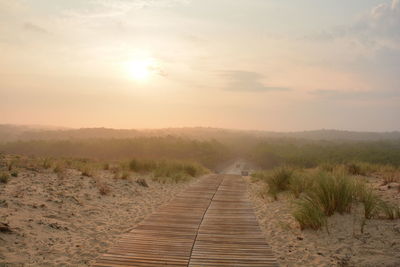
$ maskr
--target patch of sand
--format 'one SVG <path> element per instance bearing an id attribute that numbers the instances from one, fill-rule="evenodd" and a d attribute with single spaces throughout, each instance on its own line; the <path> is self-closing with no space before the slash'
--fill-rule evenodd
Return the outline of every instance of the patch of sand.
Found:
<path id="1" fill-rule="evenodd" d="M 0 184 L 0 222 L 6 223 L 11 227 L 12 233 L 0 232 L 0 262 L 9 266 L 65 266 L 86 266 L 98 256 L 106 251 L 109 246 L 118 239 L 120 235 L 127 232 L 161 205 L 167 202 L 190 184 L 160 184 L 147 179 L 148 187 L 141 186 L 132 179 L 113 179 L 113 174 L 108 171 L 99 171 L 94 178 L 82 176 L 80 172 L 68 168 L 62 178 L 50 171 L 21 171 L 18 177 L 12 177 L 8 184 Z M 99 184 L 107 186 L 111 192 L 107 195 L 101 195 L 98 188 Z"/>
<path id="2" fill-rule="evenodd" d="M 400 266 L 400 220 L 371 219 L 366 222 L 363 233 L 361 233 L 361 224 L 362 212 L 359 207 L 351 214 L 340 215 L 336 214 L 328 219 L 329 235 L 325 229 L 320 231 L 306 230 L 301 231 L 297 223 L 291 214 L 293 207 L 293 199 L 288 195 L 282 194 L 278 196 L 278 201 L 273 201 L 261 198 L 258 193 L 263 186 L 262 182 L 251 182 L 247 179 L 249 187 L 249 195 L 255 205 L 255 211 L 261 227 L 281 266 L 388 266 Z M 400 205 L 400 194 L 393 190 L 389 192 L 379 192 Z M 375 181 L 371 181 L 376 189 L 379 184 Z"/>

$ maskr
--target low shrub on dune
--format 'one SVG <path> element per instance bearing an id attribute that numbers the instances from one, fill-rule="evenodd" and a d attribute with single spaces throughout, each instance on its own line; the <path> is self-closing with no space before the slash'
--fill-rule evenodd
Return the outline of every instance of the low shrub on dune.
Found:
<path id="1" fill-rule="evenodd" d="M 301 229 L 319 229 L 325 225 L 327 218 L 337 212 L 341 214 L 351 212 L 353 206 L 358 205 L 362 205 L 364 210 L 364 217 L 363 224 L 365 224 L 365 219 L 379 218 L 392 219 L 400 218 L 400 207 L 386 202 L 382 201 L 365 182 L 354 177 L 346 175 L 342 173 L 333 173 L 321 172 L 311 177 L 312 185 L 305 191 L 303 196 L 295 204 L 295 208 L 293 215 L 299 224 Z"/>

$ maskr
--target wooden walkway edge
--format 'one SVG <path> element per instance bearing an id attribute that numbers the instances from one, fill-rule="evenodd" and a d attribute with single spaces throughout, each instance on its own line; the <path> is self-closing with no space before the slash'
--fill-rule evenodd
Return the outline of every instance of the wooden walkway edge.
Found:
<path id="1" fill-rule="evenodd" d="M 214 175 L 202 179 L 151 215 L 131 231 L 123 236 L 120 241 L 105 254 L 98 258 L 94 265 L 99 267 L 112 266 L 116 267 L 129 266 L 155 267 L 162 266 L 227 266 L 278 266 L 277 262 L 260 229 L 251 204 L 246 196 L 246 184 L 240 176 L 228 175 Z"/>

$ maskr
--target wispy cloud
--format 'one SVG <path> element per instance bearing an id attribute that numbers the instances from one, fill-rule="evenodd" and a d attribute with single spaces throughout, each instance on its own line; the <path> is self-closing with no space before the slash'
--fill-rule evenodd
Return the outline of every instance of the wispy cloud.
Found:
<path id="1" fill-rule="evenodd" d="M 400 97 L 400 91 L 392 90 L 371 90 L 367 91 L 355 90 L 333 90 L 320 89 L 309 92 L 313 95 L 323 98 L 333 100 L 364 100 L 387 99 L 396 98 Z"/>
<path id="2" fill-rule="evenodd" d="M 96 19 L 97 18 L 104 18 L 117 17 L 128 13 L 133 10 L 141 9 L 146 8 L 154 8 L 171 7 L 177 5 L 190 3 L 190 0 L 115 0 L 111 1 L 107 0 L 95 0 L 88 3 L 88 8 L 69 11 L 68 14 L 72 16 L 79 17 Z"/>
<path id="3" fill-rule="evenodd" d="M 227 82 L 225 89 L 232 91 L 245 91 L 254 92 L 277 91 L 286 91 L 291 89 L 289 88 L 276 86 L 272 86 L 266 85 L 262 82 L 263 77 L 264 76 L 256 72 L 252 72 L 239 70 L 232 71 L 224 71 L 219 75 L 224 78 Z"/>
<path id="4" fill-rule="evenodd" d="M 41 34 L 49 34 L 49 32 L 44 28 L 35 24 L 28 22 L 24 24 L 23 28 L 28 31 Z"/>
<path id="5" fill-rule="evenodd" d="M 400 0 L 393 0 L 390 2 L 383 3 L 373 7 L 367 12 L 357 17 L 351 24 L 343 25 L 339 25 L 333 28 L 323 30 L 313 34 L 306 35 L 304 38 L 312 41 L 330 41 L 338 39 L 345 39 L 356 40 L 361 44 L 368 46 L 390 46 L 399 47 L 400 33 Z"/>

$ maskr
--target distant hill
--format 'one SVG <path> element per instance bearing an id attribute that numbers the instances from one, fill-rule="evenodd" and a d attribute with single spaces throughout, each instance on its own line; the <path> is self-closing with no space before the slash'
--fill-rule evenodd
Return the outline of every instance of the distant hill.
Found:
<path id="1" fill-rule="evenodd" d="M 129 138 L 150 136 L 152 137 L 169 135 L 193 139 L 204 140 L 214 139 L 218 140 L 233 141 L 242 138 L 293 138 L 311 140 L 322 140 L 363 141 L 391 140 L 400 139 L 400 132 L 360 132 L 333 130 L 321 130 L 297 132 L 278 132 L 238 130 L 202 127 L 173 128 L 155 129 L 145 129 L 141 130 L 131 129 L 92 128 L 86 128 L 76 129 L 56 127 L 40 126 L 25 126 L 5 124 L 0 125 L 0 142 L 22 141 L 33 140 L 60 140 L 79 139 L 102 138 L 106 139 L 113 138 L 121 139 L 122 138 Z"/>

